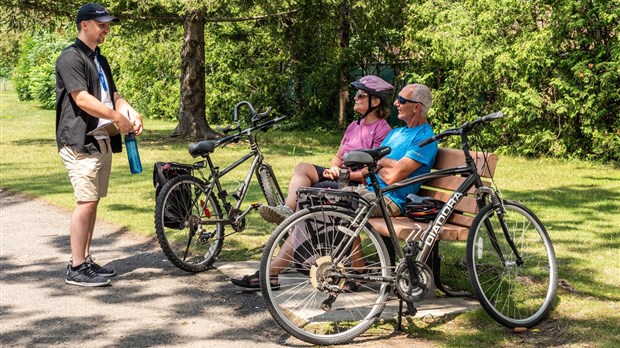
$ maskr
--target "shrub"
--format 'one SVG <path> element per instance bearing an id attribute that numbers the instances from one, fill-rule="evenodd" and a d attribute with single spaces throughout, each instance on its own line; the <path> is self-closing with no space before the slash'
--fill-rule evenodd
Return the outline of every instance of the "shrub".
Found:
<path id="1" fill-rule="evenodd" d="M 55 107 L 55 63 L 56 59 L 64 47 L 70 44 L 70 40 L 67 36 L 57 33 L 37 33 L 23 38 L 21 45 L 21 52 L 16 66 L 13 72 L 12 80 L 19 98 L 21 101 L 30 100 L 35 100 L 39 102 L 43 108 L 52 109 Z"/>

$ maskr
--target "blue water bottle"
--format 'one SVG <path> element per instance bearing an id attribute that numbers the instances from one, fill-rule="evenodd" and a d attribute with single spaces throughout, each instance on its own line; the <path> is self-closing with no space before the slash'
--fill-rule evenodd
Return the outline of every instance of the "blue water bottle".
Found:
<path id="1" fill-rule="evenodd" d="M 142 172 L 142 168 L 135 135 L 132 131 L 129 134 L 125 136 L 125 146 L 127 151 L 128 159 L 130 170 L 132 174 L 137 174 Z M 128 113 L 128 117 L 130 117 L 129 112 Z"/>

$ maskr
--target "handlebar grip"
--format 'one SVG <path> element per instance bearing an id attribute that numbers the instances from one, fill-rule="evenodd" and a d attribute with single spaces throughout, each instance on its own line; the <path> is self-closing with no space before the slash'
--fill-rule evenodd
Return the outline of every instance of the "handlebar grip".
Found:
<path id="1" fill-rule="evenodd" d="M 240 128 L 239 124 L 234 125 L 236 126 L 230 126 L 219 127 L 221 126 L 216 127 L 217 130 L 225 134 L 238 130 Z"/>
<path id="2" fill-rule="evenodd" d="M 432 136 L 432 137 L 426 139 L 418 144 L 418 145 L 420 148 L 425 146 L 433 142 L 437 141 L 437 137 L 436 136 Z"/>
<path id="3" fill-rule="evenodd" d="M 276 123 L 281 121 L 287 118 L 286 116 L 282 116 L 277 118 L 269 120 L 257 126 L 256 127 L 256 128 L 265 132 L 269 129 Z"/>
<path id="4" fill-rule="evenodd" d="M 253 118 L 252 119 L 253 122 L 257 121 L 263 118 L 264 117 L 268 116 L 271 112 L 272 111 L 272 107 L 268 107 L 267 110 L 261 113 L 255 114 Z"/>
<path id="5" fill-rule="evenodd" d="M 490 114 L 487 115 L 482 117 L 481 120 L 484 122 L 488 122 L 504 117 L 504 115 L 502 111 L 500 109 L 500 111 Z"/>

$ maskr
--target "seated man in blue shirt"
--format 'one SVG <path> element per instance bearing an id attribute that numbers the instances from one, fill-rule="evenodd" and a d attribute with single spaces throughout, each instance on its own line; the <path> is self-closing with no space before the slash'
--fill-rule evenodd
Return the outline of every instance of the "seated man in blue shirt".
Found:
<path id="1" fill-rule="evenodd" d="M 387 146 L 391 147 L 391 153 L 379 161 L 377 172 L 381 188 L 389 185 L 430 171 L 434 163 L 437 152 L 437 142 L 432 143 L 422 148 L 417 145 L 424 140 L 434 135 L 431 127 L 428 123 L 427 115 L 432 103 L 432 96 L 429 88 L 422 84 L 409 84 L 402 89 L 393 103 L 398 110 L 398 119 L 405 123 L 404 127 L 393 129 L 382 142 L 381 146 Z M 271 264 L 270 275 L 272 286 L 279 287 L 278 274 L 293 261 L 291 255 L 294 255 L 295 234 L 290 234 L 276 257 Z M 390 216 L 400 216 L 404 208 L 406 197 L 409 193 L 416 193 L 421 185 L 411 185 L 389 192 L 384 195 L 385 202 Z M 231 280 L 234 284 L 242 287 L 258 289 L 260 287 L 258 271 L 252 275 L 247 275 L 240 279 L 232 278 Z M 362 185 L 349 189 L 358 193 L 370 201 L 376 197 L 370 186 Z M 350 265 L 355 269 L 361 269 L 364 265 L 363 257 L 351 257 L 360 263 Z M 382 216 L 381 209 L 377 209 L 372 213 L 377 217 Z"/>

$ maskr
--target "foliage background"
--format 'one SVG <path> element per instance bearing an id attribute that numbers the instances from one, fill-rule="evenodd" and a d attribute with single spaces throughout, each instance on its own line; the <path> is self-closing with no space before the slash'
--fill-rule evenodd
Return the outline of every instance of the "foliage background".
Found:
<path id="1" fill-rule="evenodd" d="M 349 81 L 368 73 L 380 74 L 398 88 L 409 82 L 423 82 L 433 89 L 434 103 L 430 118 L 437 131 L 457 126 L 461 122 L 501 109 L 509 118 L 505 128 L 486 134 L 486 140 L 501 153 L 586 159 L 603 162 L 620 162 L 620 46 L 618 39 L 620 12 L 618 0 L 580 0 L 566 1 L 544 0 L 464 0 L 380 0 L 376 1 L 340 0 L 230 1 L 220 3 L 217 13 L 228 17 L 255 16 L 285 10 L 296 10 L 291 15 L 238 22 L 212 21 L 205 28 L 206 58 L 205 64 L 207 120 L 215 124 L 226 123 L 231 117 L 232 106 L 240 100 L 248 100 L 260 107 L 272 106 L 280 113 L 293 116 L 293 127 L 299 129 L 338 130 L 338 99 L 343 75 Z M 112 63 L 120 90 L 145 116 L 175 121 L 179 107 L 180 52 L 183 38 L 182 26 L 175 22 L 142 23 L 134 20 L 114 27 L 108 41 L 102 48 Z M 19 34 L 2 26 L 0 72 L 7 77 L 10 71 L 21 100 L 38 100 L 43 107 L 53 108 L 53 64 L 59 52 L 75 35 L 71 19 Z M 101 2 L 115 11 L 146 11 L 154 15 L 169 9 L 182 11 L 183 6 L 172 0 L 160 0 L 131 5 L 118 1 Z M 346 107 L 348 121 L 354 118 L 350 105 Z"/>

